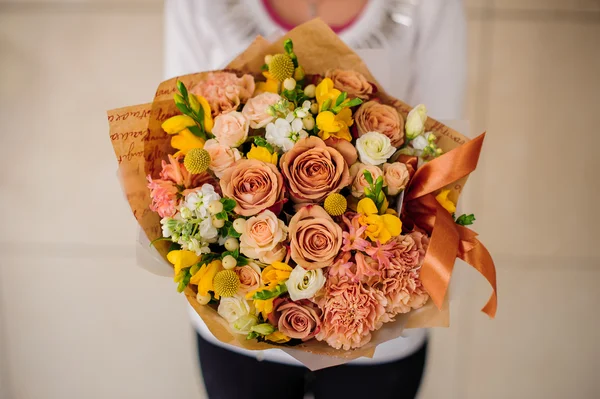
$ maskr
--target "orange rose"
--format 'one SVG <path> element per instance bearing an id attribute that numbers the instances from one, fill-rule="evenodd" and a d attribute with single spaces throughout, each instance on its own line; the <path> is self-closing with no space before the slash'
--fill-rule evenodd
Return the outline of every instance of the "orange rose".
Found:
<path id="1" fill-rule="evenodd" d="M 360 106 L 355 115 L 355 120 L 359 136 L 369 132 L 374 131 L 384 134 L 390 139 L 391 143 L 394 147 L 400 147 L 404 142 L 404 120 L 400 113 L 393 107 L 374 101 L 368 101 Z"/>
<path id="2" fill-rule="evenodd" d="M 299 265 L 308 270 L 318 269 L 331 266 L 341 247 L 342 243 L 342 230 L 340 226 L 336 224 L 322 207 L 315 205 L 307 205 L 299 210 L 291 219 L 289 225 L 289 234 L 291 254 L 291 258 Z"/>
<path id="3" fill-rule="evenodd" d="M 361 73 L 351 70 L 331 69 L 326 72 L 326 77 L 331 79 L 334 83 L 334 87 L 339 90 L 348 93 L 348 98 L 353 98 L 357 97 L 363 99 L 368 99 L 373 92 L 373 87 Z"/>
<path id="4" fill-rule="evenodd" d="M 409 171 L 407 167 L 404 163 L 398 162 L 389 164 L 389 163 L 384 164 L 383 168 L 384 174 L 384 178 L 387 185 L 388 189 L 387 191 L 388 195 L 397 195 L 400 191 L 404 190 L 409 180 L 410 176 Z"/>
<path id="5" fill-rule="evenodd" d="M 377 166 L 363 164 L 357 161 L 350 169 L 350 175 L 352 180 L 351 193 L 354 197 L 358 198 L 362 198 L 364 195 L 364 189 L 369 186 L 369 184 L 364 176 L 364 172 L 366 171 L 370 172 L 373 180 L 374 181 L 379 177 L 384 175 L 383 171 Z"/>
<path id="6" fill-rule="evenodd" d="M 348 166 L 352 166 L 356 162 L 358 158 L 358 154 L 356 149 L 354 145 L 350 142 L 346 140 L 332 136 L 325 140 L 326 145 L 335 149 L 343 156 Z"/>
<path id="7" fill-rule="evenodd" d="M 235 267 L 233 270 L 238 276 L 240 280 L 239 294 L 246 294 L 259 288 L 261 284 L 261 270 L 259 266 L 252 262 L 247 265 L 239 267 Z"/>
<path id="8" fill-rule="evenodd" d="M 275 165 L 252 159 L 242 159 L 224 172 L 220 182 L 220 185 L 224 196 L 236 200 L 237 205 L 233 210 L 238 214 L 244 216 L 252 216 L 270 207 L 283 198 L 283 179 Z"/>
<path id="9" fill-rule="evenodd" d="M 288 185 L 291 199 L 296 203 L 317 202 L 323 201 L 330 194 L 339 191 L 350 183 L 349 169 L 344 157 L 335 149 L 327 146 L 320 138 L 313 136 L 298 141 L 293 148 L 282 156 L 280 162 L 280 167 Z"/>

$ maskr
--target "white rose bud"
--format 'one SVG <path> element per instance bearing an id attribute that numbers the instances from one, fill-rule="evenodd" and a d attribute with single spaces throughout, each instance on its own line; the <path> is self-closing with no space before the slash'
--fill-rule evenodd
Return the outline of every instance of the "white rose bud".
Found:
<path id="1" fill-rule="evenodd" d="M 412 140 L 423 133 L 425 128 L 425 123 L 427 119 L 427 111 L 426 107 L 422 103 L 411 110 L 408 115 L 405 126 L 405 130 L 406 136 L 408 140 Z"/>
<path id="2" fill-rule="evenodd" d="M 356 148 L 360 156 L 360 161 L 365 164 L 378 166 L 386 162 L 395 152 L 396 148 L 392 146 L 389 138 L 383 134 L 378 132 L 368 132 L 357 139 L 356 144 Z"/>
<path id="3" fill-rule="evenodd" d="M 227 251 L 234 251 L 239 248 L 239 242 L 236 238 L 230 237 L 225 241 L 224 245 Z"/>
<path id="4" fill-rule="evenodd" d="M 295 301 L 302 299 L 308 299 L 314 297 L 317 292 L 322 288 L 326 281 L 326 279 L 321 269 L 307 270 L 298 265 L 292 271 L 286 283 L 286 286 L 291 299 Z"/>
<path id="5" fill-rule="evenodd" d="M 314 98 L 316 93 L 316 86 L 313 84 L 309 84 L 311 85 L 307 85 L 304 89 L 304 94 L 309 98 Z"/>
<path id="6" fill-rule="evenodd" d="M 249 315 L 251 310 L 250 304 L 243 298 L 239 296 L 233 296 L 231 297 L 223 297 L 220 299 L 220 303 L 217 310 L 218 314 L 226 320 L 231 324 L 236 322 L 241 317 Z"/>
<path id="7" fill-rule="evenodd" d="M 237 319 L 231 326 L 234 331 L 238 333 L 246 335 L 251 332 L 251 328 L 258 324 L 258 317 L 252 314 L 248 314 Z"/>
<path id="8" fill-rule="evenodd" d="M 283 85 L 283 86 L 285 89 L 290 91 L 295 89 L 296 85 L 296 80 L 292 78 L 288 78 L 284 80 Z"/>

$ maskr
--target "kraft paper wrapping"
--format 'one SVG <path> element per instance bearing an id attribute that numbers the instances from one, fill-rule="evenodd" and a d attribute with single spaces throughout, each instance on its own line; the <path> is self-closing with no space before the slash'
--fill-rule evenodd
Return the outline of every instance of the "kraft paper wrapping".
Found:
<path id="1" fill-rule="evenodd" d="M 161 124 L 171 116 L 179 114 L 173 100 L 177 79 L 190 87 L 205 78 L 207 71 L 171 79 L 160 83 L 152 103 L 115 109 L 108 112 L 111 140 L 119 166 L 119 175 L 123 189 L 134 215 L 149 242 L 161 236 L 160 217 L 149 209 L 150 199 L 146 175 L 157 177 L 161 169 L 161 163 L 173 150 L 170 146 L 170 138 L 161 128 Z M 372 341 L 360 349 L 346 351 L 333 349 L 325 343 L 313 340 L 291 348 L 248 340 L 243 336 L 231 332 L 226 322 L 217 313 L 215 308 L 197 303 L 194 290 L 188 287 L 185 292 L 186 298 L 206 324 L 209 330 L 222 342 L 250 350 L 283 349 L 311 369 L 317 369 L 347 362 L 360 357 L 372 357 L 377 345 L 400 336 L 405 328 L 447 327 L 449 323 L 448 297 L 439 311 L 430 300 L 424 307 L 406 314 L 397 316 L 395 322 L 387 323 L 378 331 L 374 333 Z M 340 40 L 326 24 L 319 20 L 313 20 L 294 29 L 272 44 L 260 36 L 226 68 L 254 75 L 257 80 L 261 79 L 261 68 L 265 55 L 283 52 L 282 42 L 288 37 L 294 41 L 294 50 L 307 74 L 323 74 L 329 68 L 353 69 L 365 75 L 369 81 L 377 84 L 379 90 L 376 95 L 382 102 L 396 107 L 405 119 L 411 107 L 385 93 L 358 55 Z M 426 123 L 426 131 L 432 131 L 439 137 L 438 146 L 447 152 L 467 142 L 467 138 L 449 127 L 429 117 Z M 168 243 L 158 242 L 155 249 L 139 259 L 150 262 L 169 264 L 166 260 Z M 466 181 L 466 177 L 448 186 L 451 191 L 450 198 L 456 202 Z"/>

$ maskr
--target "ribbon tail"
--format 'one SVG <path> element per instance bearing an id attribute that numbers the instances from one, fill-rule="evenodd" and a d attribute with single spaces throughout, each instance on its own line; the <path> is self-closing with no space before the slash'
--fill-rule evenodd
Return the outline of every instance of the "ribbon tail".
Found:
<path id="1" fill-rule="evenodd" d="M 432 196 L 423 197 L 423 202 L 434 209 L 436 214 L 435 220 L 427 252 L 420 271 L 420 277 L 424 287 L 430 296 L 437 308 L 441 310 L 447 292 L 455 261 L 457 254 L 457 249 L 460 243 L 460 237 L 455 224 L 450 215 Z"/>
<path id="2" fill-rule="evenodd" d="M 462 237 L 467 236 L 471 236 L 466 240 L 474 245 L 469 249 L 465 250 L 463 244 L 459 249 L 458 257 L 476 269 L 479 273 L 483 275 L 492 287 L 493 291 L 486 305 L 482 308 L 482 312 L 486 313 L 491 318 L 495 318 L 497 307 L 497 290 L 496 271 L 495 266 L 490 254 L 484 245 L 476 238 L 476 234 L 466 227 L 458 226 Z"/>

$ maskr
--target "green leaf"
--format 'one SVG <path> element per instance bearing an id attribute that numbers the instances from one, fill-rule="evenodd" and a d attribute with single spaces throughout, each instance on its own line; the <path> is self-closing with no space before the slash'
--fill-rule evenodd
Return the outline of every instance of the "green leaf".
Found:
<path id="1" fill-rule="evenodd" d="M 256 146 L 268 148 L 269 152 L 274 153 L 274 149 L 271 144 L 268 143 L 264 137 L 259 136 L 255 136 L 254 139 L 254 143 Z"/>
<path id="2" fill-rule="evenodd" d="M 204 139 L 206 138 L 199 126 L 191 126 L 187 128 L 196 136 Z"/>
<path id="3" fill-rule="evenodd" d="M 161 241 L 168 241 L 172 240 L 168 237 L 159 237 L 150 242 L 149 246 L 154 246 L 155 243 Z"/>
<path id="4" fill-rule="evenodd" d="M 375 186 L 375 194 L 377 195 L 381 192 L 383 185 L 384 181 L 382 176 L 379 176 L 376 181 Z"/>
<path id="5" fill-rule="evenodd" d="M 248 258 L 241 256 L 239 256 L 237 260 L 237 266 L 244 266 L 249 264 L 250 260 Z"/>
<path id="6" fill-rule="evenodd" d="M 322 112 L 329 110 L 331 106 L 332 102 L 332 100 L 331 99 L 327 99 L 323 104 L 321 109 L 321 113 Z"/>
<path id="7" fill-rule="evenodd" d="M 190 273 L 192 276 L 196 274 L 199 270 L 201 268 L 201 264 L 199 262 L 198 264 L 192 265 L 190 268 Z"/>
<path id="8" fill-rule="evenodd" d="M 266 300 L 277 297 L 287 292 L 287 287 L 285 284 L 281 284 L 277 286 L 272 290 L 268 291 L 266 290 L 255 293 L 252 299 L 265 300 Z"/>
<path id="9" fill-rule="evenodd" d="M 463 226 L 472 225 L 473 223 L 476 219 L 474 215 L 475 214 L 463 214 L 456 219 L 456 223 Z"/>
<path id="10" fill-rule="evenodd" d="M 251 331 L 247 336 L 246 339 L 248 340 L 255 339 L 260 335 L 257 332 L 253 331 Z"/>
<path id="11" fill-rule="evenodd" d="M 231 226 L 228 228 L 227 235 L 236 238 L 238 238 L 242 235 L 236 231 L 233 227 L 234 226 Z"/>
<path id="12" fill-rule="evenodd" d="M 363 173 L 366 181 L 371 185 L 373 185 L 373 179 L 371 173 L 367 170 L 366 169 Z"/>
<path id="13" fill-rule="evenodd" d="M 347 92 L 342 92 L 341 95 L 340 95 L 337 97 L 335 105 L 336 107 L 339 106 L 346 100 L 347 96 Z"/>
<path id="14" fill-rule="evenodd" d="M 283 44 L 285 52 L 289 54 L 293 53 L 293 44 L 292 40 L 288 38 L 288 39 L 285 40 Z"/>
<path id="15" fill-rule="evenodd" d="M 178 80 L 177 83 L 177 87 L 183 98 L 187 99 L 188 97 L 188 93 L 187 89 L 183 83 L 184 82 L 182 82 Z"/>
<path id="16" fill-rule="evenodd" d="M 223 204 L 223 208 L 225 212 L 231 212 L 235 208 L 237 204 L 235 200 L 234 199 L 226 198 L 221 198 L 220 202 Z"/>
<path id="17" fill-rule="evenodd" d="M 224 210 L 220 212 L 216 214 L 215 213 L 215 218 L 219 220 L 226 220 L 228 217 L 228 215 L 226 211 Z"/>
<path id="18" fill-rule="evenodd" d="M 221 254 L 213 253 L 207 253 L 209 254 L 204 254 L 202 255 L 200 264 L 207 264 L 213 261 L 214 260 L 219 259 L 221 258 Z"/>
<path id="19" fill-rule="evenodd" d="M 180 111 L 181 112 L 185 115 L 188 115 L 192 113 L 190 109 L 188 108 L 186 104 L 176 102 L 175 104 Z"/>

